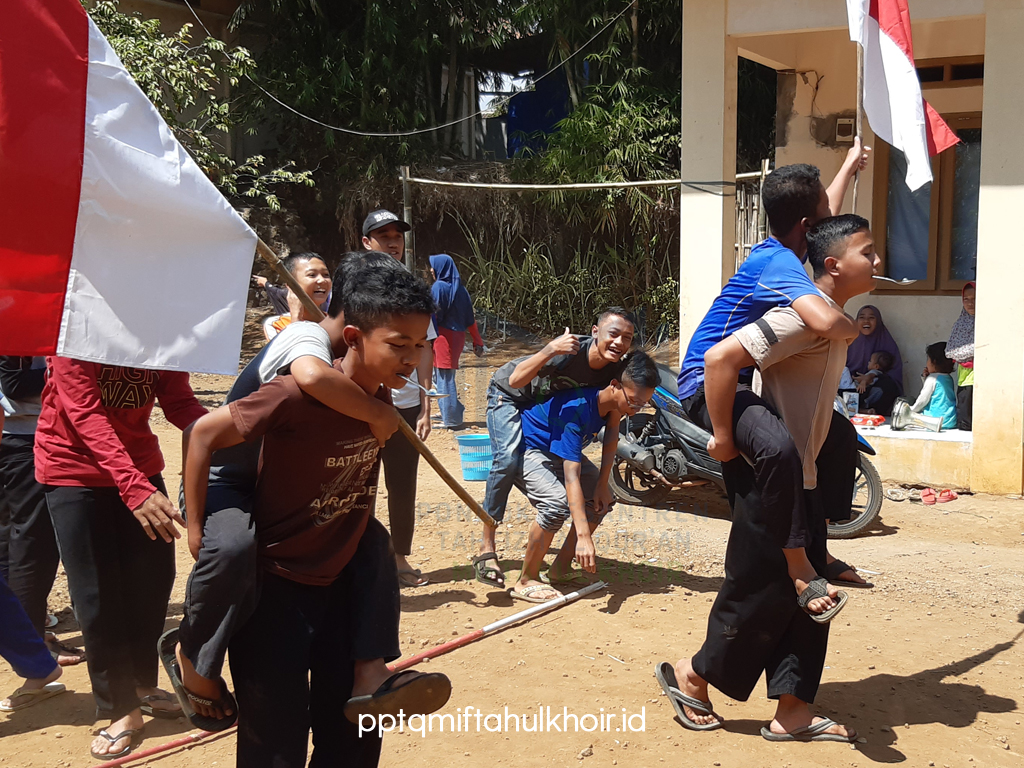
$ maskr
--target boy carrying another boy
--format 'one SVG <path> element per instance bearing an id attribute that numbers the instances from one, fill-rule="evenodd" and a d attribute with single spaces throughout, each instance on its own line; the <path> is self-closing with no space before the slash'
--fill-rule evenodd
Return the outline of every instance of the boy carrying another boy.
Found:
<path id="1" fill-rule="evenodd" d="M 495 372 L 488 387 L 486 419 L 492 450 L 492 466 L 487 480 L 484 509 L 499 524 L 505 515 L 509 494 L 514 484 L 521 488 L 523 461 L 521 412 L 551 397 L 554 393 L 591 387 L 604 388 L 621 374 L 624 356 L 632 345 L 636 326 L 632 314 L 620 307 L 609 307 L 598 317 L 589 337 L 572 335 L 567 327 L 563 335 L 552 341 L 536 354 L 509 362 Z M 496 528 L 484 524 L 479 554 L 472 560 L 477 580 L 489 586 L 504 588 L 505 582 L 496 551 Z M 611 491 L 606 491 L 609 504 Z"/>
<path id="2" fill-rule="evenodd" d="M 572 518 L 572 527 L 547 574 L 549 585 L 566 580 L 571 574 L 573 558 L 587 572 L 596 573 L 596 552 L 592 534 L 613 504 L 608 483 L 619 435 L 619 422 L 622 415 L 634 415 L 648 403 L 658 382 L 658 373 L 654 361 L 644 352 L 639 350 L 629 355 L 620 379 L 613 379 L 604 389 L 592 388 L 560 392 L 522 414 L 523 441 L 526 451 L 523 460 L 523 479 L 528 500 L 537 508 L 537 516 L 531 527 L 521 576 L 511 591 L 512 597 L 539 604 L 557 598 L 562 594 L 541 581 L 540 569 L 555 535 L 568 518 Z M 605 431 L 600 472 L 582 451 L 596 439 L 603 427 Z"/>
<path id="3" fill-rule="evenodd" d="M 290 375 L 279 376 L 250 395 L 221 408 L 196 424 L 189 446 L 185 475 L 187 508 L 203 509 L 212 451 L 263 437 L 263 452 L 253 505 L 262 580 L 259 600 L 251 617 L 230 642 L 231 664 L 240 713 L 236 764 L 248 768 L 300 768 L 305 765 L 310 727 L 315 744 L 310 766 L 376 765 L 381 744 L 378 737 L 359 738 L 355 722 L 360 714 L 430 713 L 444 705 L 450 695 L 450 681 L 444 675 L 403 672 L 391 676 L 374 693 L 348 698 L 360 665 L 379 666 L 399 656 L 395 567 L 386 530 L 373 516 L 379 464 L 379 442 L 367 423 L 342 415 L 303 393 Z M 367 394 L 389 403 L 388 387 L 400 388 L 417 363 L 424 346 L 433 305 L 427 285 L 407 272 L 368 266 L 346 281 L 343 298 L 345 358 L 334 365 Z M 371 637 L 375 627 L 385 636 Z"/>
<path id="4" fill-rule="evenodd" d="M 830 460 L 819 453 L 832 424 L 832 402 L 846 361 L 846 339 L 827 339 L 810 330 L 794 307 L 775 308 L 708 350 L 704 390 L 714 434 L 710 446 L 732 457 L 722 464 L 733 518 L 725 559 L 726 578 L 711 610 L 705 643 L 693 657 L 656 666 L 656 675 L 685 728 L 707 731 L 722 726 L 708 699 L 708 684 L 734 699 L 746 701 L 762 673 L 767 674 L 768 697 L 779 701 L 775 717 L 760 733 L 769 741 L 854 741 L 857 733 L 826 718 L 813 717 L 810 712 L 824 666 L 830 622 L 847 600 L 820 575 L 826 573 L 826 521 L 821 509 L 819 480 L 824 481 Z M 790 519 L 773 514 L 756 480 L 755 470 L 739 452 L 734 434 L 734 407 L 738 407 L 737 384 L 741 371 L 756 364 L 755 389 L 760 389 L 770 419 L 785 422 L 801 460 L 806 513 L 806 554 L 817 574 L 798 597 L 794 595 L 785 544 L 790 534 Z M 872 289 L 879 262 L 867 221 L 853 214 L 824 219 L 807 233 L 808 253 L 817 289 L 830 308 L 837 311 L 852 297 Z"/>

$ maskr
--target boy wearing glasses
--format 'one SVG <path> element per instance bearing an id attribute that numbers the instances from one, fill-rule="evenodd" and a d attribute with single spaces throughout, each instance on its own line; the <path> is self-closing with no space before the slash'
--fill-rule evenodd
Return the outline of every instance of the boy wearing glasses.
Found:
<path id="1" fill-rule="evenodd" d="M 523 479 L 527 497 L 538 512 L 531 526 L 522 572 L 511 592 L 512 597 L 540 604 L 558 598 L 561 594 L 549 585 L 565 580 L 571 574 L 573 558 L 587 572 L 596 573 L 596 553 L 592 534 L 613 504 L 608 482 L 618 439 L 620 416 L 634 415 L 648 403 L 658 382 L 658 372 L 654 362 L 644 351 L 636 351 L 628 358 L 620 379 L 613 379 L 606 387 L 564 391 L 522 413 L 523 444 L 526 450 L 523 459 Z M 540 569 L 555 534 L 571 516 L 572 526 L 555 560 L 548 571 L 548 585 L 540 581 Z M 605 431 L 600 471 L 582 452 L 596 438 L 603 427 Z"/>

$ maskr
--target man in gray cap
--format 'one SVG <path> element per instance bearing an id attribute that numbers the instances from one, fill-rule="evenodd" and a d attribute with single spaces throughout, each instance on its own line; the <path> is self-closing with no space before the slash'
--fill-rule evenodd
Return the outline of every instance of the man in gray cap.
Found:
<path id="1" fill-rule="evenodd" d="M 391 437 L 381 451 L 388 497 L 390 527 L 400 582 L 404 586 L 422 586 L 428 583 L 427 577 L 409 563 L 414 530 L 416 487 L 419 452 L 400 431 Z M 387 209 L 378 209 L 367 215 L 362 227 L 362 244 L 365 249 L 383 252 L 402 262 L 405 244 L 404 235 L 412 227 Z M 418 436 L 425 441 L 430 433 L 430 401 L 424 392 L 412 383 L 399 390 L 392 390 L 393 403 L 407 423 L 414 428 Z M 430 342 L 438 336 L 432 320 L 428 329 L 428 345 L 410 379 L 430 390 L 433 364 L 433 352 Z"/>

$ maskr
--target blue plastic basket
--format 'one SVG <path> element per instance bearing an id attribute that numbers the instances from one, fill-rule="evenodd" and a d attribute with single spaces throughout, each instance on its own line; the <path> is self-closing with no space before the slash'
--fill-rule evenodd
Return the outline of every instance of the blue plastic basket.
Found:
<path id="1" fill-rule="evenodd" d="M 458 435 L 456 437 L 459 446 L 462 474 L 464 481 L 486 481 L 492 465 L 492 457 L 490 439 L 488 433 L 480 434 Z"/>

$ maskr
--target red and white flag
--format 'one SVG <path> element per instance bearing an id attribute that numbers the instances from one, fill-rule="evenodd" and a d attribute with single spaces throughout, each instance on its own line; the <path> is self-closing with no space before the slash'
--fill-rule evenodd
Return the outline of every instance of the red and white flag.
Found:
<path id="1" fill-rule="evenodd" d="M 932 180 L 930 157 L 956 144 L 959 140 L 934 109 L 924 100 L 914 62 L 910 16 L 907 0 L 847 0 L 851 41 L 860 43 L 864 50 L 864 111 L 875 135 L 904 153 L 907 163 L 906 184 L 912 192 Z"/>
<path id="2" fill-rule="evenodd" d="M 0 33 L 0 355 L 60 355 L 123 366 L 236 374 L 256 235 L 187 154 L 77 0 L 4 0 Z"/>

